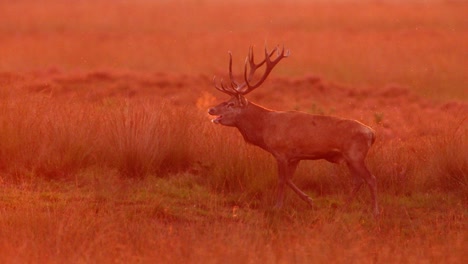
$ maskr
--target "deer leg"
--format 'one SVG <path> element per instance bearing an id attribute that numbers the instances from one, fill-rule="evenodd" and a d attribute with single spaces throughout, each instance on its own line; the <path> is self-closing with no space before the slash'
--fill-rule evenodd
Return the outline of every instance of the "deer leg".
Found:
<path id="1" fill-rule="evenodd" d="M 380 212 L 377 199 L 377 186 L 376 177 L 373 175 L 369 173 L 367 178 L 365 178 L 366 181 L 370 189 L 373 201 L 373 213 L 375 217 L 379 216 Z"/>
<path id="2" fill-rule="evenodd" d="M 277 189 L 277 201 L 274 207 L 275 209 L 279 209 L 282 208 L 284 201 L 284 195 L 285 179 L 280 176 Z"/>
<path id="3" fill-rule="evenodd" d="M 278 174 L 279 180 L 278 178 L 277 195 L 277 201 L 275 207 L 276 209 L 280 209 L 283 205 L 284 199 L 284 192 L 286 180 L 287 167 L 287 163 L 282 161 L 278 160 Z"/>
<path id="4" fill-rule="evenodd" d="M 313 200 L 305 193 L 298 188 L 291 180 L 292 179 L 287 179 L 287 183 L 289 187 L 293 189 L 299 196 L 299 197 L 310 205 L 313 206 Z"/>
<path id="5" fill-rule="evenodd" d="M 286 183 L 295 193 L 299 195 L 300 198 L 312 206 L 313 206 L 313 200 L 305 193 L 301 190 L 292 182 L 292 178 L 296 170 L 299 163 L 298 159 L 287 163 L 287 172 Z"/>
<path id="6" fill-rule="evenodd" d="M 354 187 L 350 199 L 352 200 L 356 194 L 363 182 L 363 179 L 367 184 L 369 188 L 372 197 L 373 207 L 373 213 L 376 217 L 380 213 L 377 200 L 377 187 L 376 178 L 369 171 L 365 165 L 363 160 L 355 162 L 348 163 L 348 165 L 355 180 Z M 357 183 L 355 179 L 359 179 Z"/>
<path id="7" fill-rule="evenodd" d="M 279 174 L 278 191 L 277 202 L 274 208 L 281 208 L 283 204 L 284 198 L 284 192 L 286 183 L 290 187 L 299 195 L 301 199 L 307 202 L 312 205 L 313 204 L 312 200 L 308 195 L 303 192 L 293 183 L 291 179 L 295 172 L 299 162 L 298 160 L 289 161 L 287 160 L 278 159 L 278 176 Z"/>
<path id="8" fill-rule="evenodd" d="M 363 178 L 362 178 L 358 175 L 353 174 L 352 176 L 353 178 L 353 187 L 346 203 L 347 206 L 349 206 L 354 199 L 357 193 L 360 189 L 362 185 L 364 182 Z"/>

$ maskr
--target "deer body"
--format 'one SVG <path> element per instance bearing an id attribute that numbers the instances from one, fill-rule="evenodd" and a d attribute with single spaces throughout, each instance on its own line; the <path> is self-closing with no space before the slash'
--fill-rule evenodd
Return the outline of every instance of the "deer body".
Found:
<path id="1" fill-rule="evenodd" d="M 354 120 L 343 119 L 335 117 L 319 115 L 313 115 L 301 112 L 293 111 L 275 111 L 267 109 L 248 101 L 248 105 L 240 112 L 236 121 L 228 125 L 238 128 L 240 132 L 248 143 L 258 146 L 271 153 L 276 157 L 284 157 L 288 159 L 325 159 L 335 163 L 343 160 L 343 155 L 352 155 L 347 153 L 358 142 L 362 142 L 366 146 L 370 147 L 374 140 L 374 133 L 372 129 Z M 210 113 L 216 115 L 221 109 L 211 108 Z"/>
<path id="2" fill-rule="evenodd" d="M 246 142 L 256 145 L 271 153 L 277 159 L 279 181 L 276 208 L 282 207 L 284 198 L 284 190 L 286 185 L 290 187 L 305 201 L 312 205 L 312 199 L 298 188 L 292 181 L 292 177 L 298 165 L 300 160 L 310 160 L 323 159 L 335 163 L 345 162 L 350 170 L 354 180 L 354 185 L 348 203 L 352 200 L 364 181 L 370 188 L 373 201 L 373 213 L 378 216 L 377 190 L 375 177 L 370 173 L 364 162 L 367 153 L 375 139 L 374 131 L 369 127 L 357 121 L 328 116 L 310 114 L 294 111 L 272 111 L 248 101 L 242 96 L 255 88 L 249 84 L 249 79 L 245 73 L 245 83 L 241 85 L 232 80 L 231 65 L 230 61 L 230 71 L 232 90 L 228 89 L 221 82 L 221 88 L 216 85 L 217 89 L 231 95 L 231 99 L 209 109 L 209 114 L 217 117 L 212 120 L 214 123 L 237 128 L 243 136 Z M 268 65 L 262 80 L 255 86 L 259 86 L 279 60 L 285 57 L 284 50 L 273 63 L 268 59 L 274 54 L 265 52 L 266 59 L 257 65 L 253 63 L 253 54 L 249 53 L 250 64 L 253 69 L 250 74 L 250 79 L 256 69 L 264 63 Z M 243 85 L 249 86 L 247 90 L 241 91 Z"/>

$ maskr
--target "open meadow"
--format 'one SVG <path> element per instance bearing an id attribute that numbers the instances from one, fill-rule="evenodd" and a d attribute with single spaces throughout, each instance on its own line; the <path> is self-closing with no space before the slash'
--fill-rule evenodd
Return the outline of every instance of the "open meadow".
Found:
<path id="1" fill-rule="evenodd" d="M 152 1 L 148 0 L 110 1 L 21 0 L 0 2 L 0 263 L 466 263 L 468 243 L 467 215 L 468 211 L 468 58 L 468 4 L 463 1 L 263 1 Z M 310 208 L 288 188 L 284 209 L 273 210 L 277 180 L 275 159 L 261 149 L 246 144 L 237 130 L 211 123 L 206 109 L 228 98 L 213 87 L 213 76 L 228 77 L 228 51 L 233 51 L 234 71 L 240 77 L 249 46 L 253 45 L 259 59 L 266 43 L 270 49 L 280 43 L 291 50 L 291 56 L 278 65 L 263 86 L 248 95 L 248 99 L 268 108 L 338 116 L 359 120 L 375 129 L 377 138 L 366 160 L 368 167 L 377 178 L 381 216 L 377 220 L 371 215 L 369 191 L 364 187 L 349 209 L 343 206 L 352 184 L 346 166 L 319 161 L 302 161 L 293 181 L 314 199 L 316 207 Z"/>

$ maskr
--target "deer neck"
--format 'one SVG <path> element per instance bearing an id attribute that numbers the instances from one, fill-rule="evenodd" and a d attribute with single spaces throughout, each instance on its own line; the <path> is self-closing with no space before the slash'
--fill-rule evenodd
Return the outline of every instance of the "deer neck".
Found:
<path id="1" fill-rule="evenodd" d="M 263 135 L 264 135 L 265 128 L 267 116 L 271 110 L 266 109 L 250 102 L 249 101 L 247 105 L 239 117 L 238 121 L 236 126 L 240 132 L 243 136 L 246 142 L 256 145 L 263 148 L 266 148 Z"/>

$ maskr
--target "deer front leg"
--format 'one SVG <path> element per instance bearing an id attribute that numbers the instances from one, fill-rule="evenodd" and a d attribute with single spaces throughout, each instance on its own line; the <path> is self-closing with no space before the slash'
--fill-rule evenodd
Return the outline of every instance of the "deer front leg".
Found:
<path id="1" fill-rule="evenodd" d="M 313 201 L 311 197 L 310 197 L 296 186 L 292 181 L 292 178 L 296 170 L 299 163 L 299 160 L 292 160 L 287 163 L 288 172 L 286 180 L 287 185 L 297 194 L 299 195 L 299 197 L 310 205 L 313 206 Z"/>
<path id="2" fill-rule="evenodd" d="M 297 194 L 298 194 L 300 198 L 306 202 L 311 206 L 315 205 L 313 203 L 313 202 L 312 198 L 298 188 L 291 180 L 292 179 L 288 179 L 287 182 L 288 186 L 292 188 L 296 193 Z"/>
<path id="3" fill-rule="evenodd" d="M 298 194 L 301 199 L 305 201 L 311 205 L 313 205 L 313 202 L 311 198 L 297 187 L 291 180 L 295 172 L 298 165 L 299 161 L 295 160 L 291 161 L 286 160 L 278 159 L 278 177 L 279 175 L 278 192 L 277 203 L 275 208 L 279 208 L 283 205 L 285 184 L 286 184 Z"/>
<path id="4" fill-rule="evenodd" d="M 274 209 L 278 209 L 282 208 L 284 201 L 284 192 L 286 181 L 287 168 L 287 164 L 286 163 L 279 160 L 278 161 L 278 177 L 277 196 L 277 201 Z"/>

